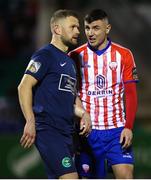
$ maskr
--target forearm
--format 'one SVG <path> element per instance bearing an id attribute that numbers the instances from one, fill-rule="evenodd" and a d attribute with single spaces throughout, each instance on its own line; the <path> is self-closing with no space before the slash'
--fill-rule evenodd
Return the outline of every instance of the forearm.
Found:
<path id="1" fill-rule="evenodd" d="M 32 108 L 32 88 L 25 87 L 22 83 L 20 86 L 19 84 L 18 91 L 19 101 L 21 108 L 22 111 L 25 118 L 27 122 L 35 122 L 35 119 L 34 114 Z"/>
<path id="2" fill-rule="evenodd" d="M 74 110 L 75 115 L 81 118 L 82 118 L 85 112 L 84 108 L 83 107 L 82 103 L 79 97 L 77 96 L 75 101 Z"/>
<path id="3" fill-rule="evenodd" d="M 126 111 L 126 121 L 125 128 L 132 129 L 134 124 L 136 114 L 137 108 L 137 99 L 136 84 L 134 83 L 127 83 L 129 84 L 125 84 L 125 101 L 126 105 L 125 103 Z"/>

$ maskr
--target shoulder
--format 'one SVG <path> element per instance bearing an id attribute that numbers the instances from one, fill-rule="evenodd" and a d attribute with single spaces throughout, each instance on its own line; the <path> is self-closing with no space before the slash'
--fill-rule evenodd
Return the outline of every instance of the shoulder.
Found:
<path id="1" fill-rule="evenodd" d="M 130 49 L 123 46 L 117 43 L 113 42 L 111 44 L 112 49 L 118 51 L 121 55 L 125 55 L 130 54 L 132 55 L 132 53 Z"/>
<path id="2" fill-rule="evenodd" d="M 77 60 L 80 58 L 80 54 L 86 50 L 87 48 L 87 44 L 84 44 L 75 49 L 69 52 L 68 54 L 72 59 Z"/>
<path id="3" fill-rule="evenodd" d="M 46 45 L 42 47 L 34 52 L 31 57 L 32 60 L 48 61 L 48 58 L 50 61 L 51 57 L 53 57 L 53 51 L 51 47 L 52 46 Z"/>
<path id="4" fill-rule="evenodd" d="M 69 55 L 74 54 L 79 54 L 86 49 L 87 49 L 87 44 L 86 43 L 73 50 L 68 53 Z"/>

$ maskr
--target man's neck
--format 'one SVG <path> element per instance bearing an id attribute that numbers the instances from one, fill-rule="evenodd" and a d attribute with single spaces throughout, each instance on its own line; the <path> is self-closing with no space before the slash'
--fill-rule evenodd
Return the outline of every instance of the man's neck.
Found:
<path id="1" fill-rule="evenodd" d="M 64 52 L 67 52 L 68 48 L 66 45 L 64 45 L 62 41 L 54 39 L 55 38 L 52 38 L 51 43 L 52 44 L 59 49 Z"/>
<path id="2" fill-rule="evenodd" d="M 99 45 L 98 50 L 102 50 L 103 49 L 107 46 L 108 42 L 107 38 L 105 38 L 103 42 Z"/>

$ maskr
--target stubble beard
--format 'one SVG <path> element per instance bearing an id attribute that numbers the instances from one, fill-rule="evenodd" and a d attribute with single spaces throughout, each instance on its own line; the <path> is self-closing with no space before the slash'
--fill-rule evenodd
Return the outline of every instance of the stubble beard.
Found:
<path id="1" fill-rule="evenodd" d="M 73 40 L 68 40 L 63 37 L 61 37 L 61 39 L 64 45 L 68 47 L 70 49 L 77 47 L 78 43 L 79 42 L 74 43 L 74 42 L 71 41 Z"/>

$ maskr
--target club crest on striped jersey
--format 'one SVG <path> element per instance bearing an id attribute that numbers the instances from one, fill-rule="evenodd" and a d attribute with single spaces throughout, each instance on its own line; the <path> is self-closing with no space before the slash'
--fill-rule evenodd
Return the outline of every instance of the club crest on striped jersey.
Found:
<path id="1" fill-rule="evenodd" d="M 114 71 L 116 70 L 118 65 L 117 62 L 113 61 L 115 62 L 110 62 L 109 65 L 110 69 Z"/>

